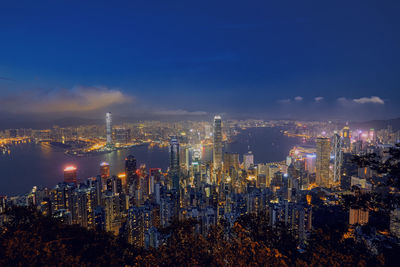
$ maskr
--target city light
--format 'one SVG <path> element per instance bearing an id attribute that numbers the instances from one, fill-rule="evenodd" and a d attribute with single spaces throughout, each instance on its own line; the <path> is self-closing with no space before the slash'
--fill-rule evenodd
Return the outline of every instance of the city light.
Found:
<path id="1" fill-rule="evenodd" d="M 70 171 L 74 171 L 78 169 L 76 167 L 71 165 L 72 166 L 68 166 L 64 168 L 65 173 L 66 172 Z"/>
<path id="2" fill-rule="evenodd" d="M 400 257 L 400 32 L 399 1 L 223 1 L 84 1 L 2 1 L 0 12 L 0 266 L 340 266 L 398 266 Z"/>

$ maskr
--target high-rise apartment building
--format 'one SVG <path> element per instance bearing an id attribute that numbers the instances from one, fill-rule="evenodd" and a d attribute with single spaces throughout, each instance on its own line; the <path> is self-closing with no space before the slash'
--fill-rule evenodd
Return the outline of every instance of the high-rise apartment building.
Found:
<path id="1" fill-rule="evenodd" d="M 316 139 L 316 182 L 318 186 L 323 187 L 329 187 L 329 174 L 330 152 L 330 140 L 324 137 L 320 137 Z"/>
<path id="2" fill-rule="evenodd" d="M 243 155 L 243 165 L 245 170 L 247 170 L 251 167 L 250 166 L 254 165 L 254 156 L 252 152 L 250 150 L 249 152 Z"/>
<path id="3" fill-rule="evenodd" d="M 136 188 L 139 187 L 139 184 L 136 173 L 137 167 L 136 160 L 134 156 L 130 155 L 128 155 L 125 160 L 125 172 L 127 184 L 128 193 L 130 188 L 134 183 Z"/>
<path id="4" fill-rule="evenodd" d="M 233 153 L 225 152 L 224 154 L 223 167 L 224 173 L 230 172 L 231 168 L 235 169 L 236 171 L 239 170 L 239 163 L 240 165 L 239 158 L 239 154 L 237 153 Z"/>

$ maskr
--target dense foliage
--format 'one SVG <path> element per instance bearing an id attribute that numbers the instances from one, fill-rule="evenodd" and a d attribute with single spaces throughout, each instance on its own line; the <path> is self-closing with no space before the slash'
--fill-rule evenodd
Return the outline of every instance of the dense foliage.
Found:
<path id="1" fill-rule="evenodd" d="M 33 209 L 19 208 L 8 210 L 10 220 L 3 228 L 0 237 L 0 266 L 44 266 L 48 265 L 69 266 L 181 266 L 328 266 L 381 266 L 389 260 L 385 255 L 371 256 L 361 244 L 357 244 L 353 239 L 343 239 L 344 229 L 329 231 L 322 229 L 315 231 L 311 237 L 308 245 L 303 252 L 299 250 L 290 233 L 286 231 L 284 226 L 269 227 L 266 214 L 242 216 L 232 229 L 223 222 L 211 230 L 207 236 L 197 235 L 194 230 L 195 221 L 189 220 L 182 222 L 177 222 L 167 229 L 163 229 L 163 234 L 169 235 L 168 241 L 158 249 L 147 250 L 136 248 L 117 238 L 105 232 L 96 232 L 76 226 L 65 225 L 52 218 L 42 216 Z"/>

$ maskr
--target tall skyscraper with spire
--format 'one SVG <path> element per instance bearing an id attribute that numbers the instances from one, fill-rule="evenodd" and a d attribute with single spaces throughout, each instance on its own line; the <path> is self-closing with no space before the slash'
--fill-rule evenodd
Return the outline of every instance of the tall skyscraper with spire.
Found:
<path id="1" fill-rule="evenodd" d="M 214 118 L 213 133 L 213 161 L 214 169 L 217 170 L 221 169 L 222 165 L 222 121 L 221 116 L 215 116 Z"/>
<path id="2" fill-rule="evenodd" d="M 172 187 L 177 190 L 179 190 L 180 178 L 180 169 L 179 148 L 179 144 L 178 140 L 176 136 L 172 136 L 170 142 L 169 153 L 170 151 L 170 164 L 169 169 L 170 176 L 172 179 Z"/>
<path id="3" fill-rule="evenodd" d="M 329 138 L 321 137 L 320 137 L 316 139 L 316 182 L 318 186 L 323 187 L 329 187 L 329 174 L 330 152 L 330 142 Z"/>
<path id="4" fill-rule="evenodd" d="M 107 146 L 111 146 L 112 144 L 112 117 L 111 112 L 107 112 L 109 113 L 106 113 L 106 142 Z"/>

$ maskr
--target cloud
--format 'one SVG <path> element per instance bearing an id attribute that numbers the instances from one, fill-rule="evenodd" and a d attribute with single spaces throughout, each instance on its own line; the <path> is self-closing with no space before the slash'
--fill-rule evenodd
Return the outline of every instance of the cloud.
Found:
<path id="1" fill-rule="evenodd" d="M 110 89 L 106 87 L 86 87 L 80 86 L 70 89 L 38 90 L 26 91 L 20 94 L 6 97 L 0 100 L 0 108 L 12 113 L 55 113 L 78 112 L 85 112 L 94 111 L 109 107 L 114 105 L 132 102 L 133 98 L 124 94 L 118 89 Z"/>
<path id="2" fill-rule="evenodd" d="M 1 76 L 0 75 L 0 80 L 11 81 L 12 81 L 12 79 L 7 77 Z"/>
<path id="3" fill-rule="evenodd" d="M 372 97 L 363 97 L 355 99 L 350 99 L 343 97 L 338 98 L 337 101 L 339 103 L 343 105 L 348 105 L 367 104 L 377 104 L 381 105 L 385 104 L 384 100 L 379 97 L 375 96 L 370 96 Z"/>
<path id="4" fill-rule="evenodd" d="M 383 105 L 385 103 L 384 100 L 377 96 L 373 96 L 369 97 L 364 97 L 356 99 L 353 99 L 353 102 L 360 104 L 366 104 L 370 103 L 375 104 L 381 104 Z"/>
<path id="5" fill-rule="evenodd" d="M 346 104 L 351 103 L 351 101 L 344 97 L 339 97 L 337 100 L 338 103 L 342 104 Z"/>
<path id="6" fill-rule="evenodd" d="M 178 109 L 179 110 L 170 110 L 156 111 L 152 114 L 156 115 L 160 115 L 177 116 L 203 116 L 208 114 L 207 112 L 203 111 L 190 111 Z"/>
<path id="7" fill-rule="evenodd" d="M 289 99 L 282 99 L 277 101 L 279 102 L 277 103 L 286 104 L 287 104 L 291 102 L 291 100 Z"/>
<path id="8" fill-rule="evenodd" d="M 278 103 L 283 104 L 287 104 L 292 103 L 292 100 L 298 102 L 302 101 L 304 98 L 300 96 L 297 96 L 292 99 L 282 99 L 277 101 Z"/>
<path id="9" fill-rule="evenodd" d="M 316 97 L 314 98 L 315 102 L 319 102 L 323 100 L 325 98 L 320 96 L 318 97 Z"/>

